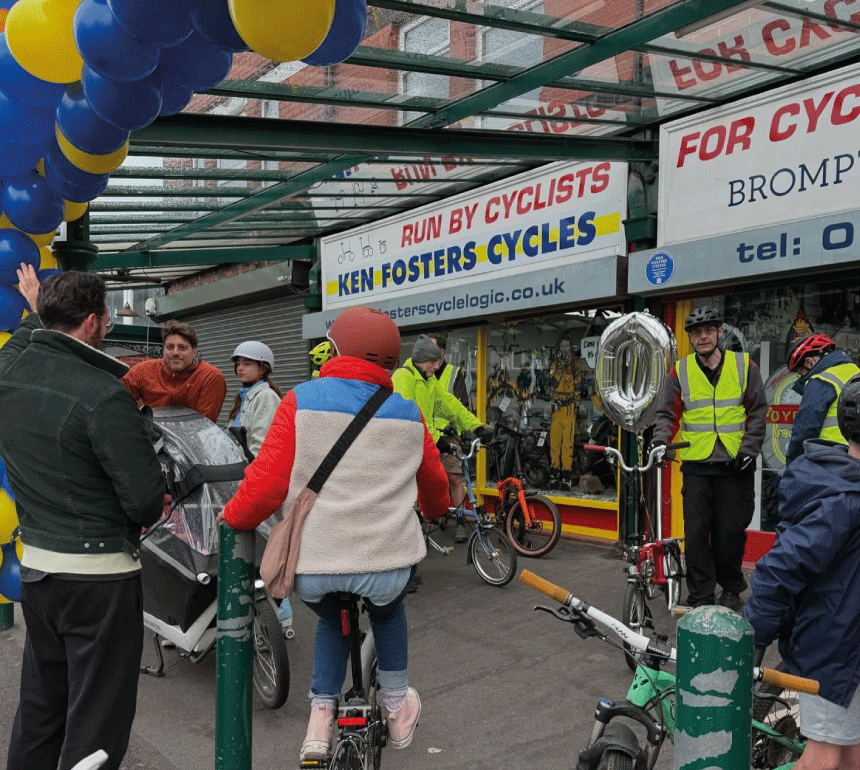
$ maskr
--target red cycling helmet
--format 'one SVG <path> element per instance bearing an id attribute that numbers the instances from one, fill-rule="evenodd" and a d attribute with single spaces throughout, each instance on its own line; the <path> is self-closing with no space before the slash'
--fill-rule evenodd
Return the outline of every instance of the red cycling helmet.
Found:
<path id="1" fill-rule="evenodd" d="M 816 355 L 821 355 L 835 348 L 835 342 L 827 335 L 814 333 L 798 339 L 793 342 L 788 352 L 788 367 L 791 372 L 796 371 L 801 365 L 807 356 Z"/>
<path id="2" fill-rule="evenodd" d="M 401 343 L 399 330 L 389 316 L 377 309 L 366 307 L 354 307 L 341 312 L 333 322 L 326 336 L 332 343 L 338 355 L 354 357 L 372 362 L 389 371 L 398 367 Z"/>

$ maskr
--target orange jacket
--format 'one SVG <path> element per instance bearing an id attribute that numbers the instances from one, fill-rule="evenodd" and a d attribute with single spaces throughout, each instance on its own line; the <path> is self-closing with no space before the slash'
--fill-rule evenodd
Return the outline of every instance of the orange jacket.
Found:
<path id="1" fill-rule="evenodd" d="M 123 377 L 122 382 L 133 397 L 142 403 L 152 407 L 163 406 L 184 406 L 195 410 L 216 423 L 226 395 L 226 383 L 223 375 L 217 368 L 203 361 L 198 362 L 182 372 L 175 374 L 166 368 L 161 359 L 142 362 L 136 365 Z"/>

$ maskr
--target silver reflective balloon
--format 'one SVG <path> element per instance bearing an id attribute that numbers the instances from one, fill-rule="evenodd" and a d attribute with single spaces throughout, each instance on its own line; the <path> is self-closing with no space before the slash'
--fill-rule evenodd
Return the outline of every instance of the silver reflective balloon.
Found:
<path id="1" fill-rule="evenodd" d="M 597 387 L 605 416 L 624 429 L 637 434 L 653 422 L 657 407 L 657 397 L 667 376 L 677 359 L 677 350 L 674 335 L 659 319 L 645 312 L 634 312 L 616 319 L 602 333 L 598 346 L 596 364 Z"/>

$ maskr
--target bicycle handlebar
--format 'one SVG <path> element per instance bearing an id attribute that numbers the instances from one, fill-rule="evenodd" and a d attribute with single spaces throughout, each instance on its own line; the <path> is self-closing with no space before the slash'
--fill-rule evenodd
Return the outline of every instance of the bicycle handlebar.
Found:
<path id="1" fill-rule="evenodd" d="M 609 628 L 626 643 L 640 652 L 663 654 L 668 660 L 676 661 L 676 649 L 667 643 L 655 649 L 654 640 L 633 631 L 615 618 L 589 605 L 566 590 L 524 568 L 520 574 L 520 580 L 527 585 L 541 592 L 565 606 L 573 608 Z M 776 685 L 788 689 L 815 695 L 819 690 L 819 682 L 763 667 L 753 667 L 753 680 Z"/>
<path id="2" fill-rule="evenodd" d="M 658 455 L 665 455 L 666 452 L 676 449 L 682 449 L 690 446 L 690 442 L 685 441 L 666 445 L 661 445 L 653 447 L 648 454 L 648 462 L 643 466 L 629 466 L 624 462 L 623 457 L 620 451 L 613 447 L 600 445 L 587 444 L 583 446 L 583 450 L 590 451 L 601 452 L 614 458 L 624 472 L 634 472 L 645 473 L 651 469 L 657 460 Z"/>

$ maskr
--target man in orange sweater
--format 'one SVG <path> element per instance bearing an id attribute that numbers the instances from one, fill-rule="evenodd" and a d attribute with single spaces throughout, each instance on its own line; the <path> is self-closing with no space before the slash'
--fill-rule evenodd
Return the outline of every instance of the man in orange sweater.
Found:
<path id="1" fill-rule="evenodd" d="M 140 405 L 159 406 L 183 406 L 193 409 L 216 423 L 226 395 L 226 383 L 223 375 L 217 368 L 203 361 L 196 361 L 197 355 L 198 339 L 195 331 L 189 324 L 170 319 L 162 327 L 163 355 L 161 360 L 145 361 L 134 366 L 122 379 L 123 384 Z"/>

